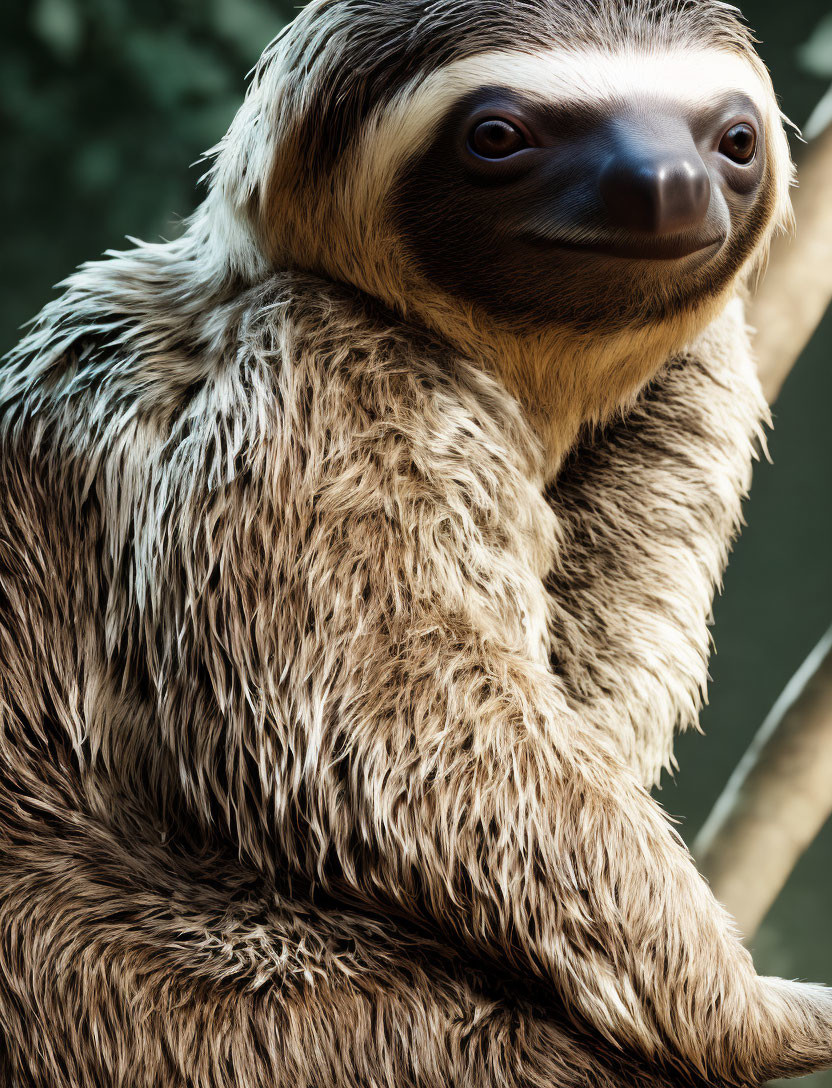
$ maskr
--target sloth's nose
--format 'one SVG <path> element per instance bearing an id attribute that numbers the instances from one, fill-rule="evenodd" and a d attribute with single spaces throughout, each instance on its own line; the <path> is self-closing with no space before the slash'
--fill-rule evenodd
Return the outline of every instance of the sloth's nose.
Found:
<path id="1" fill-rule="evenodd" d="M 612 226 L 647 233 L 655 237 L 677 234 L 699 226 L 705 218 L 710 204 L 711 188 L 707 168 L 692 144 L 679 150 L 667 149 L 652 151 L 642 143 L 636 146 L 619 147 L 603 169 L 599 181 L 600 193 Z"/>

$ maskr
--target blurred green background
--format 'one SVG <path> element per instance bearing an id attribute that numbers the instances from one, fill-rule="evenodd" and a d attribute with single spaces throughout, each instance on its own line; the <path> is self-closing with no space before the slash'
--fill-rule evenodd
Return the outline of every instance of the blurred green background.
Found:
<path id="1" fill-rule="evenodd" d="M 81 261 L 123 244 L 126 233 L 146 238 L 170 237 L 198 198 L 199 155 L 222 135 L 243 95 L 245 74 L 295 5 L 262 0 L 35 0 L 5 5 L 0 20 L 0 117 L 6 166 L 0 173 L 3 259 L 0 298 L 0 351 L 13 345 L 19 325 L 34 314 L 50 295 L 50 287 Z M 776 404 L 776 428 L 770 443 L 774 464 L 759 466 L 747 512 L 748 526 L 736 550 L 716 616 L 711 704 L 702 717 L 706 735 L 682 737 L 677 750 L 681 769 L 659 795 L 690 841 L 775 698 L 832 620 L 832 503 L 832 316 L 827 316 Z M 832 826 L 827 828 L 801 862 L 755 940 L 754 955 L 761 972 L 832 982 L 832 937 L 829 906 L 832 895 Z M 803 124 L 832 78 L 832 11 L 828 0 L 747 0 L 743 10 L 757 33 L 787 115 Z M 812 1080 L 832 1088 L 832 1073 Z"/>

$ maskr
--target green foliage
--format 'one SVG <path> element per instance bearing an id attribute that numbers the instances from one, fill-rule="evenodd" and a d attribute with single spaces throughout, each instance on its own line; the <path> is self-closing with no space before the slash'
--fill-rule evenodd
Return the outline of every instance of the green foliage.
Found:
<path id="1" fill-rule="evenodd" d="M 59 0 L 33 0 L 6 13 L 0 35 L 0 109 L 6 168 L 0 174 L 0 206 L 13 212 L 4 231 L 5 266 L 14 268 L 0 300 L 0 325 L 5 345 L 14 339 L 14 327 L 45 299 L 47 285 L 107 247 L 119 247 L 126 232 L 155 238 L 176 230 L 174 217 L 188 214 L 198 197 L 196 160 L 221 137 L 243 96 L 244 78 L 264 47 L 293 13 L 294 5 L 273 0 Z"/>
<path id="2" fill-rule="evenodd" d="M 832 11 L 823 17 L 809 38 L 799 50 L 800 59 L 806 69 L 816 75 L 828 77 L 832 76 Z"/>

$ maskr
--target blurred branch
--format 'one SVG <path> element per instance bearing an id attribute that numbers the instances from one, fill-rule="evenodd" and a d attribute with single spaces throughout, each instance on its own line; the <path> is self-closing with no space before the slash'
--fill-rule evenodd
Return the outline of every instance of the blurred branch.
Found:
<path id="1" fill-rule="evenodd" d="M 700 866 L 715 894 L 735 917 L 743 935 L 751 937 L 781 890 L 797 862 L 832 813 L 832 628 L 788 685 L 733 774 L 693 846 Z M 749 321 L 756 329 L 755 348 L 761 380 L 770 404 L 776 398 L 784 381 L 824 315 L 832 297 L 832 87 L 806 125 L 810 142 L 799 168 L 800 185 L 795 198 L 796 231 L 793 237 L 778 239 L 773 248 L 767 274 L 749 308 Z"/>
<path id="2" fill-rule="evenodd" d="M 778 238 L 773 245 L 768 270 L 749 308 L 749 323 L 756 329 L 755 350 L 763 388 L 770 402 L 775 399 L 785 379 L 822 318 L 832 298 L 832 92 L 831 88 L 807 126 L 810 142 L 799 164 L 799 184 L 794 199 L 796 230 L 793 236 Z M 812 138 L 812 128 L 818 133 Z"/>
<path id="3" fill-rule="evenodd" d="M 832 628 L 782 694 L 729 781 L 693 847 L 701 868 L 716 895 L 735 917 L 743 934 L 750 938 L 772 904 L 798 860 L 832 812 Z"/>

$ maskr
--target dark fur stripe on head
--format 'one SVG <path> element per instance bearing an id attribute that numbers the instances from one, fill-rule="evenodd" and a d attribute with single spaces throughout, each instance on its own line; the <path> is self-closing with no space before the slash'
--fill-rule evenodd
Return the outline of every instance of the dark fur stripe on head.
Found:
<path id="1" fill-rule="evenodd" d="M 299 113 L 308 162 L 319 168 L 331 164 L 372 112 L 414 78 L 423 77 L 455 61 L 487 51 L 517 48 L 519 42 L 530 51 L 557 46 L 574 50 L 630 44 L 660 48 L 664 42 L 681 41 L 745 52 L 751 50 L 751 35 L 739 19 L 737 8 L 712 0 L 447 0 L 323 0 L 311 3 L 264 55 L 255 78 L 260 78 L 277 57 L 297 79 L 305 97 L 305 106 Z"/>

